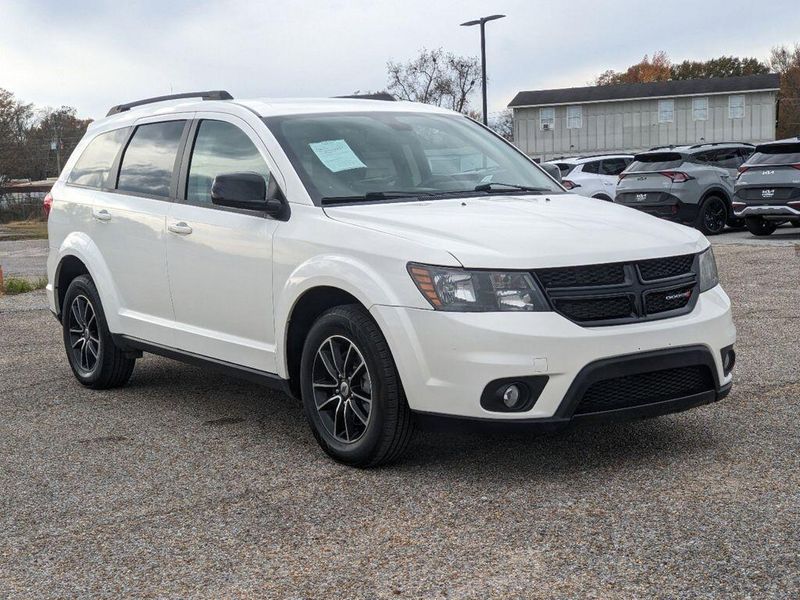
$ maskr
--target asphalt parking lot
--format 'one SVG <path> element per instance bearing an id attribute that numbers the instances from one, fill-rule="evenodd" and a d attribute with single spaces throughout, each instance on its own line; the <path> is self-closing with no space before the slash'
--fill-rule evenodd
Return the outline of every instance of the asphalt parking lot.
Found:
<path id="1" fill-rule="evenodd" d="M 731 395 L 720 403 L 653 420 L 544 435 L 419 434 L 401 463 L 373 471 L 352 470 L 324 459 L 305 424 L 299 405 L 283 396 L 251 384 L 150 355 L 141 360 L 128 387 L 114 392 L 89 392 L 74 382 L 63 354 L 57 324 L 45 309 L 42 291 L 0 301 L 0 597 L 135 597 L 414 598 L 796 598 L 800 592 L 800 325 L 800 230 L 785 228 L 770 241 L 733 242 L 734 233 L 714 239 L 722 280 L 733 301 L 739 336 L 735 384 Z"/>

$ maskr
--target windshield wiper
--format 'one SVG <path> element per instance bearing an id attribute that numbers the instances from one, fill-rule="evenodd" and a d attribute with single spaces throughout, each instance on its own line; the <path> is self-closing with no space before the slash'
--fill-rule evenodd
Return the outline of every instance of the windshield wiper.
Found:
<path id="1" fill-rule="evenodd" d="M 507 188 L 511 188 L 516 190 L 534 192 L 555 192 L 555 190 L 548 188 L 524 186 L 524 185 L 515 184 L 499 182 L 488 182 L 475 186 L 474 191 L 487 192 L 496 191 L 492 186 L 501 186 Z"/>
<path id="2" fill-rule="evenodd" d="M 371 201 L 391 199 L 401 199 L 408 198 L 415 199 L 421 197 L 430 197 L 443 195 L 441 192 L 406 191 L 391 190 L 387 191 L 376 191 L 368 192 L 362 195 L 323 197 L 321 201 L 323 205 L 328 204 L 353 203 L 364 201 Z"/>

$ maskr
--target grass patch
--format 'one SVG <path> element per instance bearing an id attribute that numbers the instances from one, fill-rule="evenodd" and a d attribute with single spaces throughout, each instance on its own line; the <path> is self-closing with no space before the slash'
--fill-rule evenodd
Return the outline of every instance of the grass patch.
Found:
<path id="1" fill-rule="evenodd" d="M 0 239 L 11 240 L 47 239 L 48 235 L 47 225 L 47 221 L 43 220 L 27 220 L 11 222 L 6 224 L 0 225 Z"/>
<path id="2" fill-rule="evenodd" d="M 11 277 L 4 280 L 4 293 L 9 295 L 25 293 L 45 288 L 47 284 L 47 278 L 39 278 L 31 280 L 23 278 Z"/>

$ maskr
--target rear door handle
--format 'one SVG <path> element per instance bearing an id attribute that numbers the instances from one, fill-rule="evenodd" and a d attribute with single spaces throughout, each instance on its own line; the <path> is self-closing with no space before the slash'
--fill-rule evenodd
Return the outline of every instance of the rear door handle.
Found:
<path id="1" fill-rule="evenodd" d="M 168 230 L 173 233 L 180 235 L 187 235 L 191 234 L 193 230 L 191 226 L 184 222 L 179 222 L 177 223 L 173 223 L 168 226 Z"/>
<path id="2" fill-rule="evenodd" d="M 111 221 L 111 214 L 105 209 L 93 209 L 93 216 L 96 220 L 103 221 Z"/>

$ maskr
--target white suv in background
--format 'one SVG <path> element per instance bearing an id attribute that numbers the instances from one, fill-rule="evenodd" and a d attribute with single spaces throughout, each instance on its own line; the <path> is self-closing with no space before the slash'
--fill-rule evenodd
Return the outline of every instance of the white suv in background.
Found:
<path id="1" fill-rule="evenodd" d="M 618 177 L 633 160 L 633 155 L 621 154 L 619 155 L 600 155 L 555 159 L 547 162 L 556 165 L 561 170 L 562 184 L 567 190 L 577 194 L 613 202 L 615 195 Z"/>
<path id="2" fill-rule="evenodd" d="M 445 417 L 517 425 L 561 426 L 578 421 L 658 415 L 716 401 L 731 389 L 735 333 L 728 297 L 718 283 L 714 257 L 706 239 L 696 231 L 622 207 L 570 195 L 524 155 L 500 137 L 461 114 L 422 104 L 354 99 L 304 100 L 235 100 L 225 92 L 204 92 L 145 100 L 112 108 L 108 117 L 92 124 L 49 195 L 48 293 L 51 310 L 60 319 L 68 361 L 79 383 L 98 390 L 126 384 L 142 352 L 151 352 L 239 375 L 283 390 L 302 400 L 311 429 L 325 452 L 348 465 L 369 466 L 391 461 L 404 450 L 418 421 Z"/>

